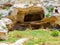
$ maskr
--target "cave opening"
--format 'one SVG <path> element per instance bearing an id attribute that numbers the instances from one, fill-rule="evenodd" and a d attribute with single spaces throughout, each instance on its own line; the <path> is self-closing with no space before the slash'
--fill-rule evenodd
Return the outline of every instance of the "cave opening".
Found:
<path id="1" fill-rule="evenodd" d="M 34 14 L 29 14 L 25 16 L 24 21 L 24 22 L 28 22 L 37 21 L 42 20 L 40 19 L 44 18 L 44 15 L 40 15 L 40 13 L 32 13 Z"/>

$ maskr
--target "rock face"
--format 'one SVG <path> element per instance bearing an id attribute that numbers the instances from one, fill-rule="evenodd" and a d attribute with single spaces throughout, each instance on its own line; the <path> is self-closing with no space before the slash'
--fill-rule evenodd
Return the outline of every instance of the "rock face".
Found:
<path id="1" fill-rule="evenodd" d="M 40 7 L 31 7 L 33 8 L 29 8 L 31 9 L 26 15 L 24 18 L 24 21 L 27 22 L 32 21 L 36 21 L 40 20 L 44 18 L 44 12 L 42 8 Z"/>
<path id="2" fill-rule="evenodd" d="M 12 18 L 13 18 L 17 19 L 15 21 L 22 23 L 30 21 L 35 21 L 40 20 L 44 18 L 44 11 L 42 7 L 32 7 L 28 8 L 19 8 L 17 9 L 18 11 L 16 16 L 14 17 L 12 17 L 12 15 L 8 17 L 13 20 Z M 14 13 L 14 15 L 15 15 L 15 14 Z"/>
<path id="3" fill-rule="evenodd" d="M 34 6 L 29 8 L 18 8 L 14 11 L 14 13 L 11 14 L 10 16 L 7 17 L 13 21 L 14 24 L 13 24 L 13 27 L 11 28 L 11 30 L 25 30 L 26 28 L 30 28 L 30 29 L 39 29 L 39 28 L 42 28 L 42 27 L 46 29 L 46 28 L 50 28 L 53 27 L 54 28 L 54 26 L 57 27 L 57 24 L 55 22 L 58 20 L 57 17 L 53 16 L 48 18 L 45 18 L 45 16 L 44 16 L 44 11 L 42 7 L 34 7 Z M 56 26 L 55 25 L 56 25 Z"/>
<path id="4" fill-rule="evenodd" d="M 24 29 L 26 29 L 24 27 L 26 27 L 26 25 L 20 25 L 20 24 L 24 24 L 26 22 L 38 21 L 44 18 L 45 16 L 44 16 L 44 11 L 42 7 L 34 7 L 34 6 L 29 8 L 17 8 L 17 9 L 15 9 L 15 11 L 12 12 L 12 14 L 10 16 L 7 17 L 12 20 L 14 24 L 13 28 L 14 27 L 14 30 L 15 28 L 17 29 L 20 29 L 21 26 L 23 26 Z M 15 26 L 15 25 L 18 25 L 18 26 Z M 16 28 L 17 27 L 17 28 Z"/>
<path id="5" fill-rule="evenodd" d="M 18 20 L 16 21 L 22 22 L 27 21 L 25 22 L 31 21 L 35 21 L 40 20 L 44 18 L 44 12 L 42 8 L 40 7 L 30 7 L 32 8 L 24 9 L 19 9 L 19 11 L 17 17 Z"/>
<path id="6" fill-rule="evenodd" d="M 45 18 L 44 13 L 45 15 L 43 8 L 41 6 L 37 7 L 38 6 L 32 6 L 28 8 L 22 8 L 18 6 L 18 8 L 15 8 L 13 12 L 11 13 L 12 14 L 7 17 L 13 21 L 13 27 L 9 30 L 26 30 L 24 29 L 28 28 L 32 29 L 30 28 L 34 29 L 38 29 L 42 27 L 46 29 L 48 25 L 48 29 L 49 28 L 53 27 L 53 29 L 56 24 L 56 26 L 58 25 L 54 22 L 57 21 L 57 18 L 54 16 L 47 18 Z M 24 7 L 24 6 L 23 5 L 23 7 Z"/>

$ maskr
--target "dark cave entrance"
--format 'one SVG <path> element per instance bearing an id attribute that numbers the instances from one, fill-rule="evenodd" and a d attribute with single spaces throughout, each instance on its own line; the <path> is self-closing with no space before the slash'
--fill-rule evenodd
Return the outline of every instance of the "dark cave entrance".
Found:
<path id="1" fill-rule="evenodd" d="M 25 16 L 24 21 L 25 22 L 27 22 L 38 21 L 44 18 L 44 15 L 40 15 L 40 13 L 32 13 L 34 14 L 29 14 Z"/>

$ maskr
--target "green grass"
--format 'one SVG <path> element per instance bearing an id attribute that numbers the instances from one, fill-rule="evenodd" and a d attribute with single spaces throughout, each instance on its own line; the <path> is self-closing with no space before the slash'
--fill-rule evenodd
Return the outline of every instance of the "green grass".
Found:
<path id="1" fill-rule="evenodd" d="M 0 40 L 0 42 L 10 42 L 8 43 L 14 42 L 19 39 L 22 38 L 26 37 L 30 39 L 23 44 L 26 45 L 31 45 L 40 44 L 41 42 L 44 43 L 51 43 L 51 45 L 55 45 L 60 43 L 57 42 L 60 42 L 60 36 L 56 37 L 51 36 L 51 33 L 50 33 L 46 31 L 39 30 L 35 30 L 29 31 L 31 30 L 22 31 L 14 30 L 16 31 L 12 31 L 8 33 L 8 40 Z"/>

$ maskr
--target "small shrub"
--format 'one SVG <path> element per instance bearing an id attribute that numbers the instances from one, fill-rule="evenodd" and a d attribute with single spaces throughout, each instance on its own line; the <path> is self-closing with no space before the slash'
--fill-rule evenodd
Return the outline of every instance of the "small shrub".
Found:
<path id="1" fill-rule="evenodd" d="M 46 16 L 47 18 L 50 17 L 50 13 L 47 13 Z"/>
<path id="2" fill-rule="evenodd" d="M 52 36 L 55 37 L 59 36 L 59 32 L 57 30 L 53 30 L 51 33 Z"/>

